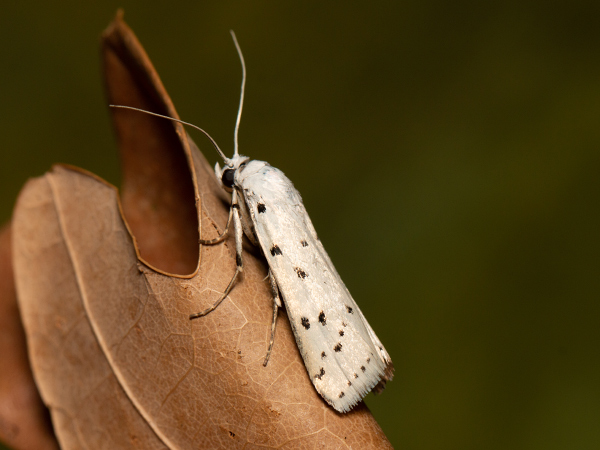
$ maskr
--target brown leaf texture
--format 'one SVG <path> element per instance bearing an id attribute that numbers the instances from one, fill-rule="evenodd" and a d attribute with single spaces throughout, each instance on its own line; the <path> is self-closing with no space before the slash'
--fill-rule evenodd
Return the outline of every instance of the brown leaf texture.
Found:
<path id="1" fill-rule="evenodd" d="M 14 283 L 11 256 L 11 227 L 7 225 L 0 229 L 0 395 L 0 440 L 16 450 L 36 449 L 43 450 L 53 450 L 59 448 L 54 436 L 46 409 L 41 400 L 33 379 L 27 356 L 25 334 L 20 320 Z"/>
<path id="2" fill-rule="evenodd" d="M 280 313 L 273 352 L 267 368 L 262 365 L 269 338 L 272 308 L 265 261 L 252 249 L 244 252 L 244 275 L 226 300 L 210 315 L 190 322 L 188 316 L 214 303 L 235 272 L 235 246 L 231 237 L 220 245 L 199 247 L 197 238 L 216 238 L 227 220 L 227 200 L 207 162 L 180 125 L 124 109 L 112 112 L 124 168 L 121 201 L 116 189 L 92 174 L 71 167 L 57 166 L 45 176 L 29 181 L 19 197 L 13 221 L 13 257 L 17 290 L 34 376 L 44 402 L 49 407 L 56 434 L 63 449 L 137 448 L 144 449 L 265 448 L 392 448 L 363 403 L 347 414 L 338 414 L 313 390 L 284 311 Z M 139 42 L 119 15 L 103 35 L 102 48 L 109 102 L 134 106 L 177 117 L 174 107 Z"/>

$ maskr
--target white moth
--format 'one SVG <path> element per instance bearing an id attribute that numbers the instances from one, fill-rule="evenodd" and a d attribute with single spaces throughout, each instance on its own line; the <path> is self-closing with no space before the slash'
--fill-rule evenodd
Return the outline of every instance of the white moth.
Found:
<path id="1" fill-rule="evenodd" d="M 297 190 L 283 172 L 263 161 L 253 160 L 238 153 L 238 133 L 243 103 L 246 74 L 244 59 L 234 33 L 231 32 L 242 66 L 243 74 L 240 103 L 236 122 L 234 156 L 228 159 L 212 138 L 204 130 L 186 122 L 135 108 L 117 105 L 110 106 L 136 110 L 183 123 L 201 131 L 209 138 L 224 162 L 223 168 L 216 162 L 215 173 L 223 188 L 231 194 L 231 205 L 225 230 L 217 239 L 199 241 L 205 245 L 213 245 L 223 241 L 233 220 L 236 248 L 236 272 L 223 294 L 210 308 L 189 317 L 193 319 L 209 314 L 227 297 L 243 269 L 242 242 L 243 235 L 261 249 L 269 267 L 269 277 L 273 299 L 273 315 L 270 341 L 263 366 L 267 365 L 273 346 L 277 314 L 283 300 L 296 341 L 310 378 L 319 394 L 338 412 L 347 412 L 372 390 L 380 392 L 394 375 L 391 359 L 342 281 L 318 237 Z"/>

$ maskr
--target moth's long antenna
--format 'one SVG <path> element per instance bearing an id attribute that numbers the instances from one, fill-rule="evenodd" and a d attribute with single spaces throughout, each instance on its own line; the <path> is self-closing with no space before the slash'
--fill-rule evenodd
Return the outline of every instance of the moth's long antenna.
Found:
<path id="1" fill-rule="evenodd" d="M 234 135 L 234 157 L 239 155 L 238 148 L 238 135 L 243 105 L 245 89 L 246 74 L 246 70 L 244 58 L 241 49 L 239 45 L 235 34 L 233 30 L 229 30 L 231 34 L 241 62 L 243 75 L 242 78 L 241 90 L 239 107 L 237 117 Z"/>
<path id="2" fill-rule="evenodd" d="M 202 132 L 211 142 L 217 151 L 224 161 L 229 161 L 229 158 L 226 157 L 219 147 L 216 142 L 206 131 L 199 127 L 193 124 L 177 119 L 167 116 L 155 113 L 142 109 L 128 106 L 120 105 L 112 105 L 111 103 L 110 107 L 115 108 L 127 109 L 141 112 L 150 115 L 166 119 L 186 125 L 190 126 Z"/>

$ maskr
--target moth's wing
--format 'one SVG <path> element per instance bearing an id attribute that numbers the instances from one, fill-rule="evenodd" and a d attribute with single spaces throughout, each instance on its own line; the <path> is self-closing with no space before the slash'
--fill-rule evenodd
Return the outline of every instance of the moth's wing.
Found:
<path id="1" fill-rule="evenodd" d="M 346 291 L 348 296 L 358 312 L 363 322 L 372 341 L 375 345 L 378 354 L 385 366 L 385 376 L 374 389 L 375 393 L 380 393 L 385 387 L 386 381 L 389 381 L 393 379 L 394 368 L 390 356 L 385 349 L 383 345 L 366 319 L 358 306 L 351 296 L 341 279 L 318 237 L 310 219 L 305 210 L 304 213 L 308 224 L 308 228 L 320 249 L 320 251 L 332 271 L 334 272 Z"/>
<path id="2" fill-rule="evenodd" d="M 346 291 L 349 305 L 357 311 L 366 329 L 371 340 L 375 345 L 378 355 L 384 364 L 385 369 L 384 376 L 373 389 L 376 393 L 380 393 L 385 388 L 386 382 L 393 379 L 394 367 L 391 358 L 387 352 L 357 304 L 356 304 L 335 268 L 317 235 L 316 231 L 301 201 L 300 203 L 304 212 L 305 220 L 307 224 L 307 228 L 310 232 L 319 248 L 321 254 L 331 270 L 337 277 L 341 285 Z"/>
<path id="3" fill-rule="evenodd" d="M 243 180 L 243 195 L 261 247 L 272 271 L 283 299 L 297 343 L 309 375 L 316 389 L 328 403 L 341 412 L 347 412 L 372 389 L 391 377 L 391 361 L 341 280 L 315 233 L 311 222 L 304 208 L 299 194 L 284 174 L 277 169 L 267 166 Z"/>

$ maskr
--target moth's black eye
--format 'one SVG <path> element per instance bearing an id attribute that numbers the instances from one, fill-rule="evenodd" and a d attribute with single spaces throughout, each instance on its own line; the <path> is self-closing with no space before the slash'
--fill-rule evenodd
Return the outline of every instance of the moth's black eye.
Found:
<path id="1" fill-rule="evenodd" d="M 222 181 L 223 185 L 229 188 L 232 188 L 234 182 L 234 178 L 235 170 L 233 169 L 225 169 L 222 175 Z"/>

